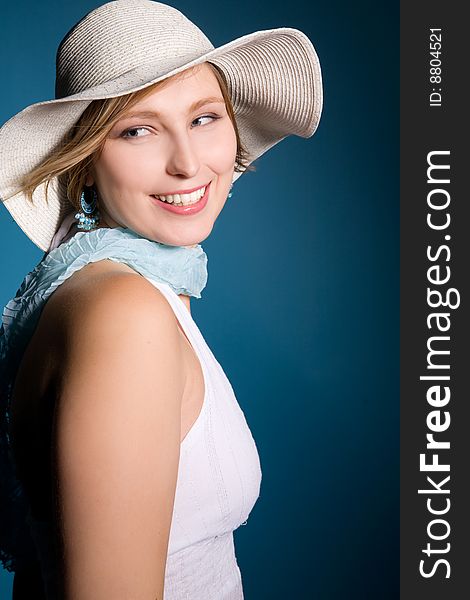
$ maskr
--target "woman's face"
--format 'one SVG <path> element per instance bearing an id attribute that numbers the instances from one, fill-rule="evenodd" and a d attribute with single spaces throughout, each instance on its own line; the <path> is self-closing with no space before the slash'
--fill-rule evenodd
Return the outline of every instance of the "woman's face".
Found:
<path id="1" fill-rule="evenodd" d="M 190 246 L 199 243 L 208 237 L 228 195 L 234 171 L 237 147 L 235 131 L 228 115 L 218 82 L 210 67 L 204 64 L 197 68 L 188 70 L 181 79 L 169 79 L 162 88 L 156 90 L 132 107 L 127 114 L 114 125 L 106 141 L 101 155 L 94 165 L 85 185 L 95 184 L 99 195 L 100 224 L 109 227 L 127 227 L 146 238 L 169 245 Z M 186 194 L 180 199 L 166 196 L 178 194 Z M 162 195 L 166 197 L 167 203 L 154 197 Z M 194 190 L 198 192 L 195 196 L 187 195 Z M 178 199 L 186 204 L 177 206 Z M 205 187 L 206 193 L 199 199 Z"/>

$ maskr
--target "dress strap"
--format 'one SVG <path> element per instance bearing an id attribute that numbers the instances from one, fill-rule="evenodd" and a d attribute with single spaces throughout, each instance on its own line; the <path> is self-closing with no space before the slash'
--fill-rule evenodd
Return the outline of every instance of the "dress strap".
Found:
<path id="1" fill-rule="evenodd" d="M 205 389 L 203 404 L 200 413 L 181 443 L 181 450 L 187 450 L 195 441 L 197 433 L 210 418 L 212 391 L 213 389 L 211 379 L 209 362 L 211 353 L 197 325 L 183 302 L 168 284 L 147 277 L 147 280 L 155 286 L 165 297 L 172 308 L 180 325 L 195 353 L 200 363 L 204 381 L 204 391 Z"/>

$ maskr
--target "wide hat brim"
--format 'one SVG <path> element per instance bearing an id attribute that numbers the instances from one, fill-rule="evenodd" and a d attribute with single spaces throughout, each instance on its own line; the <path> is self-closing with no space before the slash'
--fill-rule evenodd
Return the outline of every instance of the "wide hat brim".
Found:
<path id="1" fill-rule="evenodd" d="M 0 130 L 0 146 L 2 153 L 0 176 L 0 199 L 12 196 L 3 202 L 22 230 L 40 249 L 47 251 L 61 221 L 73 209 L 56 177 L 50 181 L 46 203 L 45 182 L 35 189 L 32 205 L 23 193 L 17 193 L 19 181 L 46 158 L 61 142 L 92 100 L 111 98 L 137 91 L 206 61 L 214 64 L 224 72 L 228 84 L 241 141 L 248 153 L 248 165 L 287 136 L 296 135 L 305 138 L 312 136 L 318 127 L 323 103 L 321 68 L 316 52 L 309 38 L 299 30 L 291 28 L 277 28 L 249 34 L 202 54 L 195 59 L 162 72 L 162 64 L 144 64 L 109 81 L 73 95 L 32 104 L 8 120 Z M 233 182 L 243 173 L 234 172 Z"/>

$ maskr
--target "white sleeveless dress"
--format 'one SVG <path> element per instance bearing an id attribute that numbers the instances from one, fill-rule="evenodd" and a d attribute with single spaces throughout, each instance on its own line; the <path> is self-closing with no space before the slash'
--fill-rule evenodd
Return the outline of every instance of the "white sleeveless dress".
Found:
<path id="1" fill-rule="evenodd" d="M 56 275 L 51 273 L 55 267 L 51 265 L 47 274 L 48 281 L 39 294 L 35 288 L 34 273 L 24 288 L 30 291 L 29 300 L 42 303 L 59 284 L 85 264 L 106 258 L 126 263 L 142 274 L 165 296 L 199 360 L 204 377 L 205 391 L 203 406 L 197 419 L 181 443 L 180 459 L 165 575 L 164 600 L 243 600 L 242 576 L 235 555 L 233 531 L 246 522 L 259 495 L 262 475 L 257 447 L 229 380 L 207 344 L 186 306 L 169 285 L 152 277 L 151 261 L 145 255 L 145 245 L 138 246 L 120 231 L 110 230 L 102 234 L 82 236 L 78 248 L 74 239 L 58 248 L 62 252 L 60 259 L 69 265 L 65 270 L 61 263 Z M 29 511 L 27 519 L 37 550 L 48 600 L 58 600 L 56 589 L 56 567 L 48 522 L 36 520 Z M 21 320 L 27 298 L 23 297 L 21 311 L 12 300 L 3 316 L 11 322 Z"/>
<path id="2" fill-rule="evenodd" d="M 211 351 L 183 302 L 168 285 L 148 279 L 166 296 L 200 361 L 204 376 L 206 390 L 202 409 L 196 421 L 181 443 L 181 452 L 166 571 L 164 600 L 243 600 L 241 576 L 234 553 L 233 531 L 246 522 L 259 495 L 261 479 L 261 471 L 257 449 L 244 415 L 236 399 L 232 387 L 223 370 Z"/>

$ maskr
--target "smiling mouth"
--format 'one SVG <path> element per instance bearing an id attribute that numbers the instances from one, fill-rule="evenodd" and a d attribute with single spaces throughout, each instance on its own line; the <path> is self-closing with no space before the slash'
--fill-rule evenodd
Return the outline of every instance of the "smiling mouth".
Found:
<path id="1" fill-rule="evenodd" d="M 204 195 L 206 190 L 207 186 L 204 186 L 190 193 L 182 194 L 158 195 L 153 195 L 157 200 L 177 206 L 185 206 L 197 203 Z"/>

